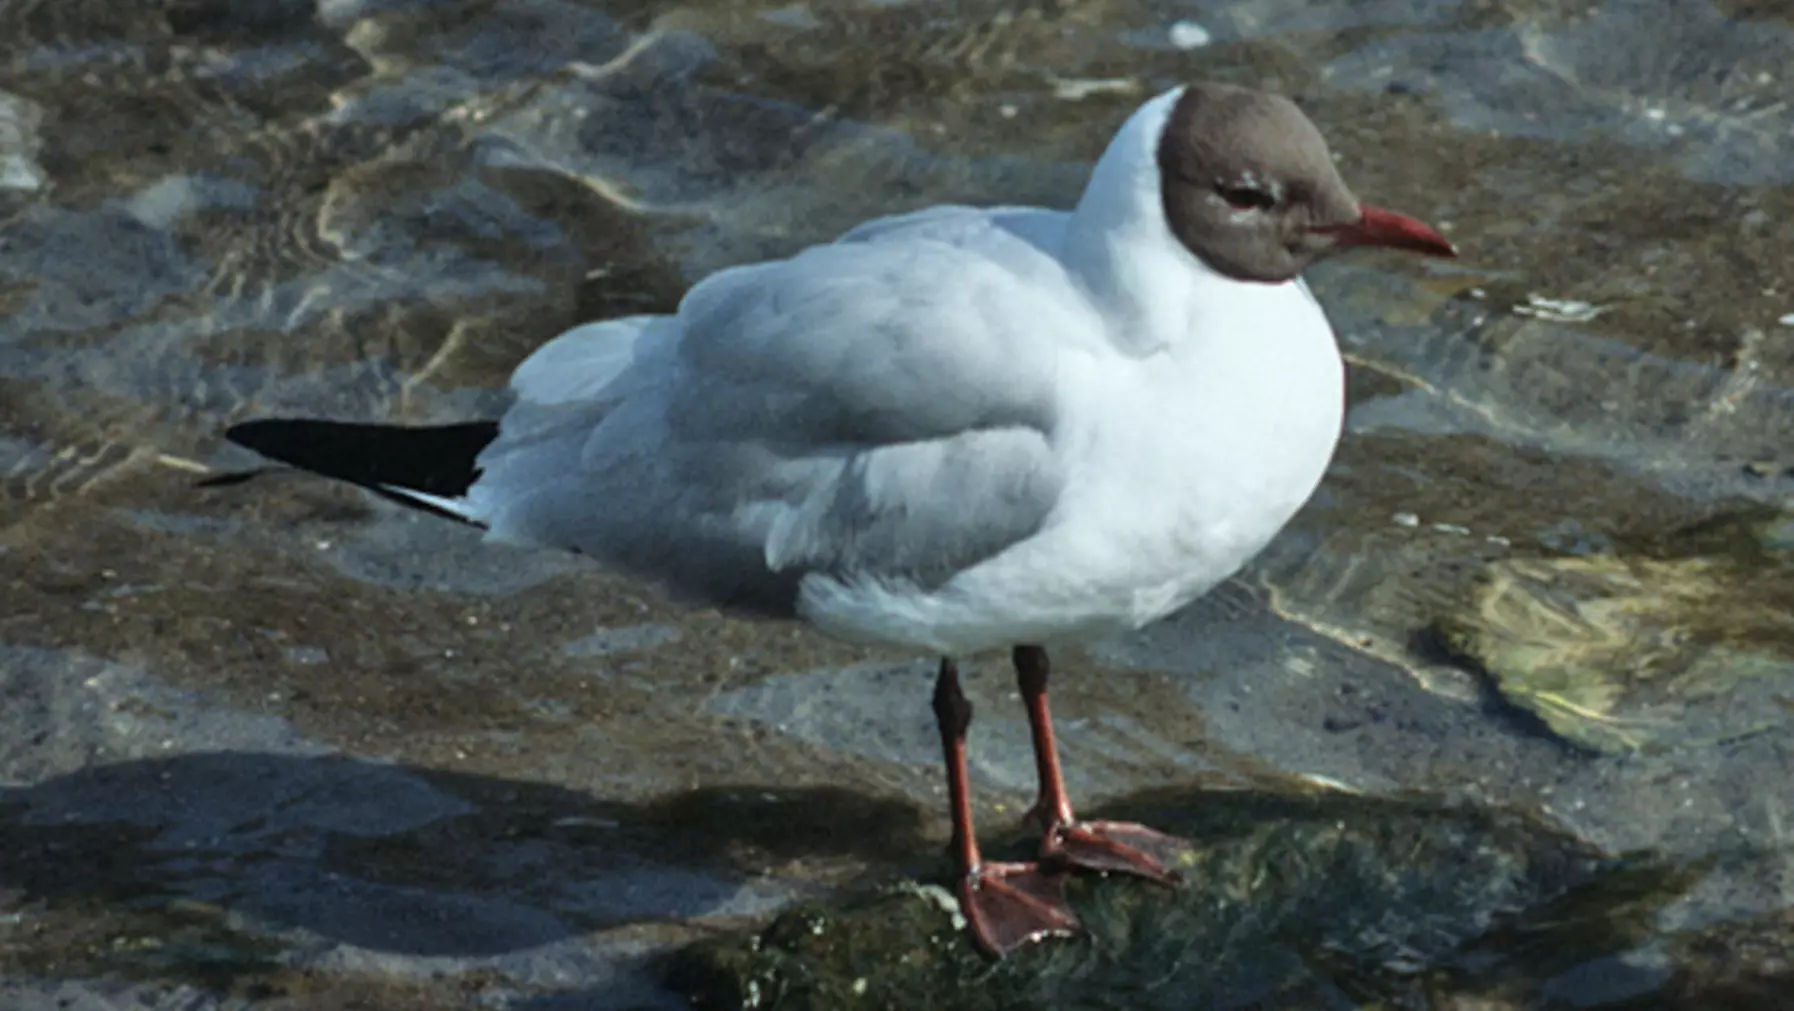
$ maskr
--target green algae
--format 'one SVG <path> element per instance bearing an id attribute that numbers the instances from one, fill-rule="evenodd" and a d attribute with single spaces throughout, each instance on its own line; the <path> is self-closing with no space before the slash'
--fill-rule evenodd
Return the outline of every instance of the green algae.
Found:
<path id="1" fill-rule="evenodd" d="M 1554 733 L 1582 748 L 1607 753 L 1708 743 L 1781 726 L 1787 710 L 1740 694 L 1794 689 L 1794 559 L 1788 555 L 1788 518 L 1754 511 L 1747 515 L 1704 523 L 1658 540 L 1637 553 L 1570 557 L 1517 557 L 1490 563 L 1459 608 L 1439 615 L 1433 628 L 1443 645 L 1485 672 L 1502 699 L 1537 716 Z M 1743 702 L 1718 722 L 1688 713 L 1690 706 L 1732 698 Z"/>
<path id="2" fill-rule="evenodd" d="M 1528 818 L 1415 803 L 1320 795 L 1299 797 L 1238 793 L 1155 797 L 1129 805 L 1125 817 L 1143 816 L 1189 837 L 1197 847 L 1177 889 L 1120 877 L 1074 876 L 1068 894 L 1089 932 L 1077 938 L 1044 942 L 993 962 L 972 948 L 945 889 L 907 884 L 833 905 L 795 908 L 760 933 L 702 942 L 681 954 L 672 978 L 702 1008 L 795 1011 L 848 1008 L 978 1011 L 1000 1009 L 1297 1008 L 1351 1006 L 1340 1001 L 1421 1000 L 1440 975 L 1488 976 L 1521 950 L 1560 965 L 1622 948 L 1646 933 L 1650 912 L 1687 883 L 1685 872 L 1643 862 L 1611 858 Z"/>

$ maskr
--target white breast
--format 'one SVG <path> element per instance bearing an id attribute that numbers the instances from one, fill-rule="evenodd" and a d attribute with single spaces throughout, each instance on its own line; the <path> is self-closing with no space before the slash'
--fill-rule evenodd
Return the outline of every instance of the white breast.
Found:
<path id="1" fill-rule="evenodd" d="M 1156 161 L 1156 145 L 1177 90 L 1143 105 L 1107 149 L 1056 247 L 1089 339 L 1043 342 L 1040 352 L 1058 373 L 1052 441 L 1064 471 L 1064 490 L 1040 532 L 930 590 L 865 581 L 806 580 L 800 608 L 828 632 L 949 653 L 1113 634 L 1161 618 L 1226 578 L 1264 547 L 1310 496 L 1326 469 L 1340 432 L 1344 393 L 1341 361 L 1325 315 L 1301 283 L 1263 284 L 1233 280 L 1215 272 L 1178 243 L 1164 220 Z M 1039 303 L 1012 307 L 1021 318 L 1044 311 Z"/>
<path id="2" fill-rule="evenodd" d="M 1068 468 L 1066 492 L 1043 531 L 929 592 L 869 584 L 819 587 L 806 601 L 806 613 L 824 629 L 844 637 L 874 639 L 944 653 L 965 653 L 1011 645 L 1085 639 L 1130 631 L 1173 612 L 1235 572 L 1268 543 L 1311 495 L 1326 469 L 1339 436 L 1343 411 L 1343 367 L 1325 315 L 1303 288 L 1293 285 L 1253 287 L 1247 299 L 1212 302 L 1205 322 L 1159 353 L 1135 359 L 1113 354 L 1063 360 L 1062 414 L 1056 440 Z"/>
<path id="3" fill-rule="evenodd" d="M 1216 303 L 1193 339 L 1146 358 L 1109 363 L 1098 380 L 1076 379 L 1066 397 L 1071 476 L 1066 497 L 1044 536 L 1018 547 L 1009 561 L 1032 570 L 1030 582 L 1059 595 L 1058 608 L 1076 611 L 1080 599 L 1097 625 L 1136 627 L 1169 614 L 1235 572 L 1263 548 L 1310 497 L 1324 474 L 1340 435 L 1344 396 L 1343 367 L 1326 317 L 1305 290 L 1295 285 L 1250 287 L 1245 298 Z"/>

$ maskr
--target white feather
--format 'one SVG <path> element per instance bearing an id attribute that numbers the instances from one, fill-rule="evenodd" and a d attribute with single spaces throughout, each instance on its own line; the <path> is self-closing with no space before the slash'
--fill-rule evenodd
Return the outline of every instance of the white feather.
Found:
<path id="1" fill-rule="evenodd" d="M 661 336 L 669 336 L 677 331 L 668 318 L 644 315 L 586 324 L 564 332 L 529 356 L 514 372 L 509 386 L 522 402 L 547 405 L 620 399 L 629 389 L 607 390 L 636 359 L 639 344 L 658 326 Z"/>
<path id="2" fill-rule="evenodd" d="M 1155 150 L 1176 91 L 1145 104 L 1110 144 L 1075 212 L 947 207 L 872 222 L 790 259 L 725 270 L 695 286 L 672 317 L 639 317 L 577 328 L 542 347 L 513 377 L 517 400 L 485 454 L 464 510 L 499 536 L 574 548 L 714 600 L 787 600 L 828 633 L 950 653 L 1111 633 L 1162 617 L 1232 573 L 1266 543 L 1314 490 L 1339 436 L 1343 370 L 1324 314 L 1299 284 L 1247 284 L 1214 274 L 1172 238 L 1161 209 Z"/>
<path id="3" fill-rule="evenodd" d="M 466 520 L 478 521 L 470 510 L 467 499 L 440 496 L 394 485 L 380 485 L 381 489 L 394 496 Z"/>

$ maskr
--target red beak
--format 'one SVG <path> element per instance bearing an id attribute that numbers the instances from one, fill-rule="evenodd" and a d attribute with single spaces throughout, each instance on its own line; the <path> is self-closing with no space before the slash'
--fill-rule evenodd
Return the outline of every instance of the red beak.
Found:
<path id="1" fill-rule="evenodd" d="M 1391 211 L 1361 203 L 1359 221 L 1347 224 L 1320 228 L 1315 231 L 1333 236 L 1340 247 L 1361 246 L 1376 246 L 1403 249 L 1429 255 L 1452 258 L 1458 256 L 1455 248 L 1432 228 L 1417 220 Z"/>

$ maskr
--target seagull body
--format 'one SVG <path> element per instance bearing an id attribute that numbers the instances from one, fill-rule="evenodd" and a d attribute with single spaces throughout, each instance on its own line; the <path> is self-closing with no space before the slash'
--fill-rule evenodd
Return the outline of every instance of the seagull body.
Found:
<path id="1" fill-rule="evenodd" d="M 1326 316 L 1298 280 L 1273 285 L 1227 278 L 1194 257 L 1165 227 L 1153 156 L 1175 92 L 1140 109 L 1109 148 L 1076 210 L 939 208 L 874 221 L 789 259 L 724 270 L 694 287 L 672 317 L 637 317 L 579 327 L 543 347 L 514 374 L 515 404 L 477 463 L 483 472 L 463 501 L 438 503 L 485 526 L 499 539 L 571 548 L 658 579 L 699 598 L 800 615 L 832 635 L 952 655 L 1131 631 L 1171 613 L 1238 569 L 1284 525 L 1319 483 L 1341 429 L 1343 370 Z"/>
<path id="2" fill-rule="evenodd" d="M 1166 881 L 1171 840 L 1138 826 L 1076 822 L 1064 797 L 1045 699 L 1046 645 L 1131 631 L 1174 612 L 1241 568 L 1289 521 L 1319 483 L 1342 431 L 1344 371 L 1328 320 L 1298 275 L 1312 259 L 1348 245 L 1390 245 L 1450 256 L 1450 246 L 1419 222 L 1359 204 L 1336 174 L 1317 130 L 1285 99 L 1221 85 L 1190 85 L 1149 100 L 1120 128 L 1073 211 L 946 206 L 872 221 L 791 258 L 723 270 L 694 286 L 673 315 L 632 317 L 580 326 L 548 342 L 514 372 L 512 408 L 459 447 L 450 482 L 393 481 L 343 459 L 370 427 L 313 421 L 262 420 L 233 428 L 229 437 L 275 458 L 366 485 L 484 526 L 495 539 L 574 549 L 707 602 L 804 619 L 833 636 L 930 652 L 944 658 L 935 698 L 952 787 L 961 897 L 979 943 L 995 953 L 1077 925 L 1060 892 L 1060 864 L 1126 870 Z M 1011 646 L 1036 739 L 1046 866 L 983 863 L 972 835 L 962 746 L 970 717 L 951 657 Z"/>

